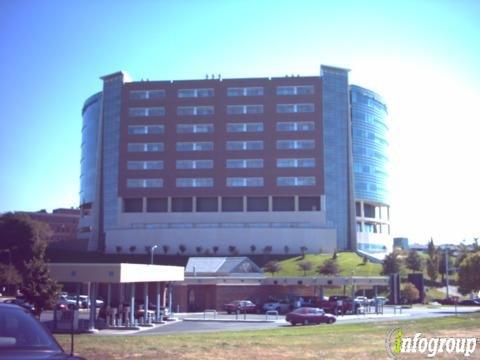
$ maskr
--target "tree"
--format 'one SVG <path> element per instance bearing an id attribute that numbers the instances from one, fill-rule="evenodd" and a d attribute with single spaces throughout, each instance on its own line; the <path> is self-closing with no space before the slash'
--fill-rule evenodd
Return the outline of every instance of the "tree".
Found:
<path id="1" fill-rule="evenodd" d="M 237 252 L 237 250 L 236 246 L 230 245 L 228 248 L 230 254 L 235 255 Z"/>
<path id="2" fill-rule="evenodd" d="M 368 257 L 365 255 L 364 255 L 362 260 L 362 264 L 365 265 L 368 263 Z"/>
<path id="3" fill-rule="evenodd" d="M 3 295 L 10 294 L 8 295 L 14 294 L 16 290 L 22 282 L 22 276 L 12 264 L 4 264 L 0 263 L 0 285 L 7 287 L 3 291 L 0 287 L 0 291 Z"/>
<path id="4" fill-rule="evenodd" d="M 8 264 L 6 269 L 2 270 L 2 275 L 7 277 L 9 281 L 18 283 L 20 279 L 20 289 L 26 300 L 34 305 L 37 317 L 47 306 L 55 305 L 60 287 L 50 276 L 47 266 L 44 261 L 48 238 L 51 236 L 51 232 L 46 224 L 31 220 L 28 216 L 17 214 L 6 214 L 0 218 L 0 250 L 3 252 L 8 249 Z M 5 270 L 9 271 L 5 274 Z"/>
<path id="5" fill-rule="evenodd" d="M 406 265 L 406 267 L 414 272 L 419 271 L 420 273 L 423 269 L 423 263 L 422 259 L 418 253 L 418 252 L 414 250 L 410 250 L 407 257 L 405 261 Z"/>
<path id="6" fill-rule="evenodd" d="M 306 260 L 298 263 L 297 266 L 299 269 L 299 270 L 303 271 L 304 275 L 305 276 L 306 276 L 306 272 L 311 270 L 313 266 L 311 262 Z"/>
<path id="7" fill-rule="evenodd" d="M 179 246 L 179 250 L 182 255 L 186 252 L 187 248 L 184 244 L 180 244 Z"/>
<path id="8" fill-rule="evenodd" d="M 336 275 L 340 273 L 340 268 L 336 260 L 331 259 L 327 259 L 323 264 L 324 265 L 319 265 L 317 268 L 317 273 L 327 276 Z"/>
<path id="9" fill-rule="evenodd" d="M 286 246 L 285 244 L 284 249 L 285 254 L 288 254 L 290 250 L 289 246 L 287 244 Z"/>
<path id="10" fill-rule="evenodd" d="M 309 249 L 305 246 L 301 246 L 300 248 L 301 254 L 301 258 L 304 259 L 305 257 L 306 251 Z"/>
<path id="11" fill-rule="evenodd" d="M 399 253 L 398 252 L 394 250 L 394 251 L 386 256 L 383 262 L 382 267 L 382 275 L 388 275 L 400 272 L 401 266 L 401 261 L 399 257 Z"/>
<path id="12" fill-rule="evenodd" d="M 216 255 L 219 250 L 219 246 L 213 246 L 212 249 L 214 254 Z"/>
<path id="13" fill-rule="evenodd" d="M 268 245 L 263 248 L 263 253 L 265 254 L 269 254 L 273 251 L 273 247 L 270 245 Z"/>
<path id="14" fill-rule="evenodd" d="M 25 270 L 25 263 L 32 259 L 33 257 L 41 255 L 42 249 L 48 241 L 52 233 L 48 225 L 31 219 L 28 215 L 21 214 L 8 213 L 0 217 L 0 262 L 11 264 L 21 273 Z"/>
<path id="15" fill-rule="evenodd" d="M 426 269 L 427 269 L 427 273 L 430 278 L 435 283 L 437 279 L 439 274 L 439 256 L 435 254 L 431 259 L 430 256 L 427 260 Z"/>
<path id="16" fill-rule="evenodd" d="M 196 250 L 197 254 L 201 254 L 202 250 L 203 250 L 202 246 L 196 246 Z"/>
<path id="17" fill-rule="evenodd" d="M 170 247 L 167 245 L 163 245 L 162 247 L 164 254 L 167 254 L 169 251 Z"/>
<path id="18" fill-rule="evenodd" d="M 122 251 L 122 246 L 118 245 L 114 248 L 116 248 L 116 252 L 119 253 Z"/>
<path id="19" fill-rule="evenodd" d="M 408 282 L 404 284 L 403 288 L 400 292 L 401 294 L 401 298 L 407 301 L 407 303 L 411 304 L 413 302 L 418 300 L 420 296 L 419 290 L 417 289 L 415 285 L 409 282 Z"/>
<path id="20" fill-rule="evenodd" d="M 35 315 L 38 317 L 45 308 L 54 306 L 57 300 L 61 287 L 50 276 L 48 268 L 43 259 L 36 257 L 29 261 L 26 265 L 26 271 L 23 277 L 23 282 L 21 286 L 21 291 L 26 301 L 29 302 L 35 306 Z"/>
<path id="21" fill-rule="evenodd" d="M 436 250 L 435 246 L 433 242 L 433 238 L 432 237 L 429 243 L 428 242 L 427 252 L 430 259 L 434 259 L 433 258 L 436 254 Z"/>
<path id="22" fill-rule="evenodd" d="M 455 267 L 459 267 L 461 263 L 468 255 L 470 253 L 467 246 L 463 243 L 459 245 L 458 252 L 455 262 Z"/>
<path id="23" fill-rule="evenodd" d="M 256 249 L 256 246 L 252 244 L 250 247 L 250 251 L 253 253 L 251 254 L 255 253 Z"/>
<path id="24" fill-rule="evenodd" d="M 263 268 L 264 271 L 272 274 L 273 277 L 275 273 L 277 273 L 282 270 L 282 268 L 281 264 L 277 261 L 273 261 L 275 260 L 267 262 Z"/>
<path id="25" fill-rule="evenodd" d="M 472 292 L 476 292 L 480 291 L 480 252 L 476 252 L 468 255 L 461 263 L 458 269 L 458 277 L 459 291 L 465 295 Z"/>
<path id="26" fill-rule="evenodd" d="M 337 251 L 334 251 L 333 256 L 332 254 L 332 259 L 335 260 L 337 259 Z"/>
<path id="27" fill-rule="evenodd" d="M 129 247 L 130 252 L 132 253 L 136 251 L 136 247 L 137 246 L 133 245 Z"/>

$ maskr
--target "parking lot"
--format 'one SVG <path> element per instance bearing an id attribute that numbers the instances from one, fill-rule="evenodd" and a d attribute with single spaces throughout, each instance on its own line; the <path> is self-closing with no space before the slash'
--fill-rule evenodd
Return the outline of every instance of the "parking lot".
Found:
<path id="1" fill-rule="evenodd" d="M 246 317 L 242 314 L 237 317 L 234 313 L 230 315 L 220 312 L 214 320 L 212 313 L 205 314 L 200 312 L 198 313 L 184 313 L 175 315 L 177 320 L 150 328 L 143 328 L 139 331 L 133 331 L 123 332 L 120 330 L 102 330 L 97 335 L 115 335 L 122 334 L 143 335 L 166 334 L 186 332 L 240 331 L 244 330 L 267 329 L 278 328 L 292 325 L 285 321 L 285 315 L 279 315 L 277 320 L 273 315 L 266 318 L 265 314 L 247 314 Z M 396 320 L 412 320 L 426 318 L 432 318 L 455 315 L 455 307 L 451 306 L 442 306 L 437 308 L 433 308 L 426 306 L 416 306 L 409 308 L 397 309 L 392 306 L 385 306 L 383 314 L 347 315 L 337 317 L 337 324 L 348 323 L 376 322 Z M 480 311 L 480 307 L 470 307 L 466 306 L 457 308 L 457 314 Z M 338 326 L 335 324 L 331 325 L 319 325 L 322 326 Z M 81 316 L 88 316 L 88 313 Z"/>

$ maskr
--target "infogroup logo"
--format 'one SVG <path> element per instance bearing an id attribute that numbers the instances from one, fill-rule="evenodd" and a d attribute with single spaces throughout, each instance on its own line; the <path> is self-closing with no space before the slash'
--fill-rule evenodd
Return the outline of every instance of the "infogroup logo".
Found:
<path id="1" fill-rule="evenodd" d="M 451 354 L 455 354 L 457 359 L 459 354 L 465 357 L 469 357 L 475 352 L 478 340 L 477 338 L 473 337 L 469 338 L 461 337 L 426 337 L 421 333 L 417 333 L 412 337 L 406 336 L 401 328 L 395 328 L 388 331 L 385 341 L 385 344 L 388 356 L 392 359 L 399 359 L 399 355 L 404 354 L 410 354 L 414 353 L 421 354 L 425 354 L 427 357 L 432 358 L 441 353 Z M 407 359 L 407 355 L 403 358 Z"/>

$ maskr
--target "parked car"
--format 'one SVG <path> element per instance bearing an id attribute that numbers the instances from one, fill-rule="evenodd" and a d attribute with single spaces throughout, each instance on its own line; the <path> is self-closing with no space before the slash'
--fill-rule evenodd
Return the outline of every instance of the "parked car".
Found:
<path id="1" fill-rule="evenodd" d="M 10 304 L 0 303 L 0 359 L 11 359 L 34 360 L 52 359 L 61 360 L 85 360 L 84 358 L 67 354 L 53 337 L 39 321 L 35 318 L 24 308 L 14 304 Z"/>
<path id="2" fill-rule="evenodd" d="M 79 298 L 81 303 L 81 307 L 84 308 L 90 308 L 90 298 L 86 295 L 79 295 Z M 101 299 L 96 299 L 96 307 L 99 308 L 103 306 L 104 305 L 104 301 Z"/>
<path id="3" fill-rule="evenodd" d="M 468 300 L 464 300 L 459 302 L 459 305 L 474 306 L 480 306 L 480 300 L 470 299 Z"/>
<path id="4" fill-rule="evenodd" d="M 235 313 L 235 312 L 246 313 L 257 313 L 258 311 L 257 307 L 254 303 L 249 300 L 236 300 L 224 305 L 224 310 L 226 310 L 228 314 Z"/>
<path id="5" fill-rule="evenodd" d="M 15 299 L 8 299 L 4 301 L 4 303 L 17 305 L 27 310 L 31 313 L 34 314 L 35 312 L 35 306 L 29 303 L 23 299 L 21 298 L 17 298 Z"/>
<path id="6" fill-rule="evenodd" d="M 263 312 L 272 311 L 278 311 L 279 314 L 285 314 L 289 312 L 291 307 L 291 306 L 288 302 L 280 301 L 272 301 L 264 304 L 262 307 Z"/>
<path id="7" fill-rule="evenodd" d="M 336 317 L 334 315 L 325 313 L 323 309 L 318 308 L 306 307 L 301 307 L 291 312 L 286 315 L 286 321 L 291 323 L 292 325 L 301 324 L 305 325 L 325 323 L 330 324 L 334 323 L 336 321 Z"/>
<path id="8" fill-rule="evenodd" d="M 455 299 L 450 297 L 451 298 L 434 299 L 431 301 L 436 302 L 437 302 L 442 305 L 455 305 Z"/>

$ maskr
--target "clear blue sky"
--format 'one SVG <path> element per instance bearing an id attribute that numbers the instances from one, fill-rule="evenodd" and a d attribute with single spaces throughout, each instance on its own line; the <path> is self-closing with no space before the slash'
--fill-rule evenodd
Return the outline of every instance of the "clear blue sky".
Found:
<path id="1" fill-rule="evenodd" d="M 317 75 L 321 63 L 351 68 L 351 82 L 370 88 L 384 95 L 390 107 L 391 145 L 391 194 L 393 236 L 404 235 L 422 243 L 432 236 L 439 241 L 458 241 L 480 235 L 479 207 L 480 201 L 479 137 L 480 133 L 480 1 L 280 1 L 227 1 L 98 1 L 0 0 L 0 211 L 50 209 L 78 205 L 81 128 L 81 109 L 84 99 L 101 88 L 100 76 L 119 70 L 125 70 L 135 79 L 147 78 L 160 80 L 202 78 L 207 74 L 220 74 L 224 77 L 279 76 L 287 74 Z"/>

